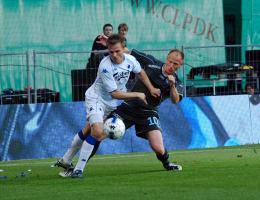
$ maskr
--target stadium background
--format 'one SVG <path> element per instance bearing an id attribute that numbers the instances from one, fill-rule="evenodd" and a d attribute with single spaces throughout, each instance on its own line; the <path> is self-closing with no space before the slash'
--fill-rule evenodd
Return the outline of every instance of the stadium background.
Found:
<path id="1" fill-rule="evenodd" d="M 28 52 L 30 67 L 33 62 L 33 52 L 72 51 L 90 51 L 93 40 L 101 31 L 102 26 L 106 23 L 113 23 L 116 32 L 117 25 L 122 22 L 126 22 L 129 26 L 128 41 L 129 48 L 152 50 L 169 49 L 175 46 L 181 48 L 185 46 L 209 46 L 231 44 L 240 44 L 245 45 L 256 44 L 260 42 L 259 34 L 260 30 L 259 14 L 260 4 L 257 0 L 243 0 L 239 1 L 229 0 L 214 0 L 210 1 L 204 0 L 177 0 L 173 1 L 167 0 L 158 1 L 154 0 L 120 0 L 116 1 L 104 0 L 96 1 L 78 0 L 72 1 L 58 0 L 54 1 L 48 0 L 20 0 L 14 1 L 0 0 L 0 53 Z M 162 125 L 165 130 L 166 145 L 168 149 L 193 148 L 200 148 L 253 143 L 259 143 L 259 104 L 253 105 L 247 95 L 235 96 L 187 98 L 177 106 L 170 106 L 168 101 L 160 107 Z M 53 104 L 21 105 L 0 105 L 1 144 L 0 148 L 1 160 L 50 157 L 62 155 L 74 134 L 82 125 L 85 119 L 83 103 L 57 103 Z M 56 91 L 62 91 L 61 101 L 71 101 L 71 82 L 69 74 L 72 69 L 84 69 L 89 54 L 77 55 L 74 62 L 65 62 L 73 55 L 64 53 L 58 60 L 44 56 L 38 59 L 38 66 L 55 65 L 60 73 L 46 70 L 38 70 L 37 86 L 50 88 Z M 21 67 L 6 68 L 4 63 L 9 62 L 24 66 L 24 59 L 17 59 L 13 57 L 0 57 L 1 69 L 0 89 L 10 88 L 23 89 L 27 83 L 27 79 L 20 75 L 27 73 L 25 68 Z M 149 151 L 148 145 L 134 136 L 134 131 L 130 130 L 123 140 L 113 142 L 108 139 L 103 143 L 99 153 L 121 153 L 137 151 Z M 198 49 L 187 53 L 185 62 L 197 66 L 213 63 L 222 63 L 226 61 L 225 50 L 217 47 L 214 51 L 205 51 Z M 225 16 L 229 14 L 235 16 L 234 26 L 226 25 Z M 156 57 L 164 59 L 165 51 L 156 51 Z M 29 75 L 33 80 L 33 72 L 29 70 Z M 235 37 L 231 38 L 227 37 L 235 33 Z M 242 62 L 245 58 L 242 52 Z M 121 144 L 120 148 L 115 146 Z"/>

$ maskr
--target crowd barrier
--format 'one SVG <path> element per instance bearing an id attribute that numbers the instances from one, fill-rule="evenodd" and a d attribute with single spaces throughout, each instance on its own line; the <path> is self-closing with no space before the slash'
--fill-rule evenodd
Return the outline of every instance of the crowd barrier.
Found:
<path id="1" fill-rule="evenodd" d="M 93 61 L 89 61 L 91 51 L 75 51 L 43 52 L 33 51 L 22 53 L 12 53 L 8 54 L 0 53 L 0 70 L 1 74 L 0 85 L 1 99 L 9 95 L 16 95 L 26 97 L 19 101 L 1 101 L 2 104 L 15 103 L 32 103 L 43 102 L 38 100 L 43 98 L 39 97 L 38 90 L 48 90 L 54 93 L 58 93 L 57 98 L 49 98 L 45 97 L 46 102 L 55 102 L 60 101 L 64 102 L 79 101 L 84 100 L 84 92 L 95 79 L 100 57 Z M 245 88 L 246 84 L 251 84 L 257 93 L 259 91 L 260 63 L 260 45 L 250 45 L 246 46 L 238 45 L 229 45 L 225 46 L 186 47 L 180 47 L 183 51 L 185 55 L 185 61 L 182 68 L 177 72 L 184 85 L 184 96 L 190 97 L 194 96 L 229 95 L 246 93 Z M 165 60 L 169 49 L 141 50 L 146 53 L 150 54 L 163 61 Z M 8 93 L 10 89 L 16 92 L 16 94 Z M 98 56 L 100 53 L 95 52 Z"/>

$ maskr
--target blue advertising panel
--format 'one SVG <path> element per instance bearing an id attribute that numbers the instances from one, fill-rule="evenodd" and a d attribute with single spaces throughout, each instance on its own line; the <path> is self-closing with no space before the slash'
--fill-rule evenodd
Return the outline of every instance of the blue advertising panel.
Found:
<path id="1" fill-rule="evenodd" d="M 259 119 L 260 108 L 260 104 L 259 96 L 255 96 L 241 95 L 235 95 L 233 96 L 220 96 L 204 97 L 184 98 L 179 104 L 174 105 L 168 100 L 163 103 L 159 108 L 160 122 L 162 127 L 165 146 L 169 150 L 180 149 L 203 148 L 238 145 L 260 143 L 260 123 Z M 84 103 L 82 102 L 72 103 L 55 103 L 41 104 L 19 105 L 0 105 L 0 160 L 30 159 L 36 158 L 59 157 L 63 155 L 69 146 L 75 134 L 84 126 L 86 121 Z M 101 154 L 126 153 L 151 151 L 147 141 L 136 136 L 133 126 L 126 133 L 122 139 L 116 140 L 105 139 L 102 143 L 97 153 Z"/>

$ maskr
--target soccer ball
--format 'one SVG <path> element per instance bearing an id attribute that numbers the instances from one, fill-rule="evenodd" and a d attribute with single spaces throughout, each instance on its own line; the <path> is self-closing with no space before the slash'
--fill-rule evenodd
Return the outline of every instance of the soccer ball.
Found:
<path id="1" fill-rule="evenodd" d="M 125 131 L 125 126 L 122 120 L 116 117 L 112 117 L 107 119 L 104 124 L 104 129 L 103 129 L 106 136 L 111 139 L 118 139 L 122 137 L 124 135 Z"/>

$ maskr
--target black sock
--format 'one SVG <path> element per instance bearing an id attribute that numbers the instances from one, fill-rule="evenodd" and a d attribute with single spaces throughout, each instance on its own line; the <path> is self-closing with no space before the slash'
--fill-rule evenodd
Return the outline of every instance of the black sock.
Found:
<path id="1" fill-rule="evenodd" d="M 158 160 L 160 160 L 164 166 L 167 166 L 169 164 L 169 160 L 167 159 L 169 159 L 169 155 L 166 149 L 165 148 L 165 153 L 163 155 L 157 154 L 156 155 Z"/>

